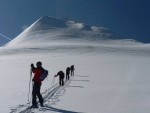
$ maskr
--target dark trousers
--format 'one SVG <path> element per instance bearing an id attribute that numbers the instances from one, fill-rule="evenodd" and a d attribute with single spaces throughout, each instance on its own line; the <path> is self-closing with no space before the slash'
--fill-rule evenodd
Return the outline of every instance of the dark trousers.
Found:
<path id="1" fill-rule="evenodd" d="M 42 96 L 40 92 L 41 84 L 40 84 L 36 82 L 35 81 L 33 85 L 32 98 L 32 104 L 33 106 L 37 106 L 36 96 L 37 97 L 39 98 L 40 105 L 43 106 L 43 100 Z"/>
<path id="2" fill-rule="evenodd" d="M 75 75 L 74 74 L 74 70 L 71 70 L 71 76 Z"/>
<path id="3" fill-rule="evenodd" d="M 59 80 L 59 84 L 60 86 L 64 86 L 64 78 L 61 78 L 60 76 Z"/>
<path id="4" fill-rule="evenodd" d="M 69 73 L 66 73 L 66 80 L 69 80 Z"/>

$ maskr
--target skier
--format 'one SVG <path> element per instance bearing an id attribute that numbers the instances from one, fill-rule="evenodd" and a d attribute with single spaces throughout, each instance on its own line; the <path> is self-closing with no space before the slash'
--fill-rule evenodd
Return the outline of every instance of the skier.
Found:
<path id="1" fill-rule="evenodd" d="M 32 98 L 32 104 L 31 108 L 38 108 L 36 98 L 36 96 L 39 98 L 40 106 L 43 107 L 43 98 L 40 92 L 42 81 L 40 80 L 40 76 L 44 70 L 42 66 L 42 62 L 37 62 L 36 65 L 37 66 L 35 69 L 34 64 L 31 64 L 31 69 L 34 74 L 34 76 L 32 80 L 33 82 Z"/>
<path id="2" fill-rule="evenodd" d="M 75 75 L 74 74 L 74 69 L 75 71 L 74 66 L 73 64 L 70 68 L 71 72 L 71 76 Z"/>
<path id="3" fill-rule="evenodd" d="M 55 74 L 55 77 L 59 76 L 59 84 L 60 86 L 64 86 L 64 72 L 63 71 L 59 71 L 57 74 L 56 76 Z"/>
<path id="4" fill-rule="evenodd" d="M 70 67 L 67 67 L 66 70 L 66 80 L 69 80 L 70 71 Z"/>

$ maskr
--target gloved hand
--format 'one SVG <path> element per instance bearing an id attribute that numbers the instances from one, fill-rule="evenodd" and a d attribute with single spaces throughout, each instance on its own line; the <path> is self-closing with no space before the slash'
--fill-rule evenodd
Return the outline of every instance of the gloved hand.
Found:
<path id="1" fill-rule="evenodd" d="M 31 80 L 34 82 L 34 79 Z"/>
<path id="2" fill-rule="evenodd" d="M 33 63 L 30 65 L 32 69 L 34 68 L 34 64 Z"/>

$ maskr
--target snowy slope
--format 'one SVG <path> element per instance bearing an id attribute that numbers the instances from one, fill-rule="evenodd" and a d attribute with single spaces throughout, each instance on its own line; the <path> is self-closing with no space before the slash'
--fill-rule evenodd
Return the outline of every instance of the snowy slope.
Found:
<path id="1" fill-rule="evenodd" d="M 49 17 L 43 17 L 34 23 L 26 30 L 4 47 L 0 47 L 0 60 L 1 64 L 0 66 L 1 72 L 0 87 L 1 91 L 0 95 L 0 99 L 2 103 L 0 106 L 0 113 L 149 113 L 150 109 L 150 79 L 149 75 L 150 61 L 149 59 L 150 55 L 150 44 L 144 44 L 131 40 L 114 39 L 110 31 L 104 28 L 93 27 L 77 22 Z M 44 100 L 45 107 L 32 110 L 26 110 L 31 104 L 31 91 L 30 94 L 30 101 L 28 102 L 29 83 L 30 73 L 30 64 L 35 63 L 42 60 L 44 68 L 49 70 L 49 77 L 43 82 L 41 90 Z M 58 78 L 53 79 L 54 75 L 60 70 L 65 71 L 66 67 L 73 64 L 75 65 L 75 75 L 69 81 L 65 81 L 65 87 L 58 87 Z M 33 89 L 31 85 L 29 89 Z"/>
<path id="2" fill-rule="evenodd" d="M 103 52 L 103 48 L 107 49 L 107 51 L 114 51 L 112 50 L 120 51 L 124 51 L 124 50 L 129 52 L 136 48 L 134 47 L 137 46 L 143 46 L 143 44 L 134 40 L 130 39 L 122 39 L 114 35 L 111 31 L 106 28 L 102 27 L 90 26 L 83 23 L 78 22 L 69 20 L 61 19 L 59 19 L 51 17 L 44 16 L 35 22 L 29 27 L 14 39 L 5 45 L 4 49 L 2 50 L 0 54 L 11 54 L 23 52 L 28 52 L 33 51 L 37 52 L 38 50 L 42 50 L 43 52 L 48 50 L 61 52 L 68 51 L 68 49 L 73 52 L 76 51 L 85 52 L 92 51 L 96 51 Z M 129 48 L 124 46 L 129 45 Z"/>

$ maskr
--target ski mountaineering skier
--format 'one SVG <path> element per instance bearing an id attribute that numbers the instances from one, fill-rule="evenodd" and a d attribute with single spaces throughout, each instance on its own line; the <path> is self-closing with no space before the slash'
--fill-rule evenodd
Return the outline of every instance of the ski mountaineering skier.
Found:
<path id="1" fill-rule="evenodd" d="M 70 67 L 67 67 L 66 70 L 66 80 L 69 80 L 70 76 L 69 78 L 70 72 Z"/>
<path id="2" fill-rule="evenodd" d="M 75 71 L 74 66 L 73 64 L 70 68 L 71 72 L 71 76 L 75 75 L 74 74 L 74 69 Z"/>
<path id="3" fill-rule="evenodd" d="M 60 86 L 64 86 L 64 75 L 65 75 L 63 71 L 60 71 L 56 74 L 58 75 L 53 76 L 55 77 L 59 76 L 59 84 Z"/>
<path id="4" fill-rule="evenodd" d="M 34 74 L 34 76 L 32 80 L 33 82 L 32 98 L 32 104 L 31 108 L 38 108 L 36 98 L 37 96 L 39 98 L 40 106 L 43 107 L 43 98 L 40 92 L 42 81 L 40 78 L 40 76 L 43 72 L 44 70 L 42 66 L 42 62 L 37 62 L 36 65 L 37 66 L 35 69 L 34 64 L 31 64 L 31 69 Z"/>

